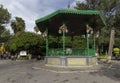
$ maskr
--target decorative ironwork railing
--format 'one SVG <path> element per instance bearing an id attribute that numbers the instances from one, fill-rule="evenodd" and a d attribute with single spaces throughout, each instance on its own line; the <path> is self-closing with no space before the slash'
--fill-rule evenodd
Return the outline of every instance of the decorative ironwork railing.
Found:
<path id="1" fill-rule="evenodd" d="M 54 49 L 56 48 L 52 49 L 53 48 L 49 49 L 48 54 L 48 56 L 95 56 L 96 51 L 93 49 L 89 49 L 89 51 L 86 49 L 72 48 L 66 48 L 63 54 L 63 49 L 62 48 Z"/>

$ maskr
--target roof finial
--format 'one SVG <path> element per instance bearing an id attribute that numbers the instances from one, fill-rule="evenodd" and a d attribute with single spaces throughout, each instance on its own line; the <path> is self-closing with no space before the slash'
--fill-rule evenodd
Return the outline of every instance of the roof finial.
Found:
<path id="1" fill-rule="evenodd" d="M 70 0 L 68 2 L 67 8 L 69 9 L 70 7 Z"/>

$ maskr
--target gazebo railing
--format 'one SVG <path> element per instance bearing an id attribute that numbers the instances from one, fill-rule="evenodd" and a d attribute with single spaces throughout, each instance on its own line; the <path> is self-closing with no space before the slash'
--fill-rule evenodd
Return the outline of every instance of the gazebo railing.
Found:
<path id="1" fill-rule="evenodd" d="M 65 49 L 64 53 L 63 53 L 63 49 L 61 48 L 56 49 L 54 48 L 54 49 L 51 48 L 51 49 L 49 49 L 48 56 L 95 56 L 95 50 L 94 49 L 89 49 L 89 53 L 87 49 L 80 49 L 80 48 L 67 48 Z M 65 54 L 63 55 L 63 54 Z"/>

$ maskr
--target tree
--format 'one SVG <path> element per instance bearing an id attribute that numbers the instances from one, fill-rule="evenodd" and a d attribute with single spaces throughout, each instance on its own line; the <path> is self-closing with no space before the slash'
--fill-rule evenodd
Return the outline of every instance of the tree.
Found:
<path id="1" fill-rule="evenodd" d="M 101 10 L 99 11 L 103 12 L 104 16 L 105 14 L 106 24 L 107 24 L 106 28 L 102 29 L 101 29 L 100 33 L 101 31 L 100 35 L 101 34 L 100 36 L 99 43 L 109 43 L 109 37 L 111 28 L 114 28 L 115 18 L 115 13 L 116 9 L 115 11 L 116 5 L 116 1 L 118 0 L 85 0 L 86 2 L 85 3 L 81 3 L 79 2 L 75 5 L 78 5 L 74 8 L 78 9 L 82 9 L 93 10 Z M 107 37 L 104 37 L 105 36 Z"/>
<path id="2" fill-rule="evenodd" d="M 116 47 L 120 47 L 120 41 L 119 43 L 120 39 L 119 37 L 120 35 L 120 0 L 117 0 L 116 5 L 116 11 L 115 18 L 115 22 L 114 27 L 115 25 L 115 43 L 114 43 Z"/>
<path id="3" fill-rule="evenodd" d="M 84 2 L 80 3 L 79 2 L 75 4 L 78 5 L 74 7 L 75 9 L 82 10 L 87 10 L 88 8 L 87 4 L 83 3 Z"/>
<path id="4" fill-rule="evenodd" d="M 6 30 L 5 25 L 9 23 L 11 16 L 12 15 L 8 12 L 9 11 L 2 6 L 4 5 L 0 5 L 0 38 L 2 42 L 1 34 Z"/>
<path id="5" fill-rule="evenodd" d="M 35 33 L 37 34 L 39 31 L 39 29 L 36 25 L 34 28 Z"/>
<path id="6" fill-rule="evenodd" d="M 114 14 L 116 10 L 115 7 L 116 9 L 116 1 L 118 0 L 84 0 L 87 2 L 85 3 L 81 3 L 79 2 L 75 5 L 78 5 L 74 8 L 78 9 L 82 9 L 83 11 L 83 9 L 88 10 L 99 10 L 104 13 L 104 14 L 106 17 L 107 27 L 112 27 L 114 23 L 114 20 L 115 14 Z"/>
<path id="7" fill-rule="evenodd" d="M 23 19 L 19 17 L 15 17 L 15 20 L 12 20 L 11 25 L 13 31 L 15 35 L 17 35 L 22 34 L 20 33 L 25 31 L 25 23 Z"/>
<path id="8" fill-rule="evenodd" d="M 119 33 L 120 31 L 120 29 L 117 28 L 119 25 L 118 21 L 119 23 L 120 19 L 119 21 L 120 18 L 119 9 L 120 11 L 120 7 L 119 4 L 120 6 L 120 1 L 118 0 L 84 0 L 87 2 L 85 3 L 77 3 L 77 6 L 74 8 L 78 9 L 82 9 L 81 8 L 85 9 L 94 10 L 100 10 L 105 15 L 106 21 L 106 25 L 107 23 L 106 28 L 102 29 L 101 29 L 100 33 L 101 32 L 100 34 L 99 41 L 100 44 L 108 44 L 109 43 L 110 31 L 113 29 L 115 29 L 117 33 Z M 118 42 L 118 38 L 114 40 L 116 40 L 116 42 Z M 120 34 L 116 34 L 118 35 Z"/>
<path id="9" fill-rule="evenodd" d="M 21 34 L 17 36 L 13 36 L 10 38 L 9 39 L 6 43 L 5 45 L 7 49 L 8 50 L 14 53 L 14 52 L 18 53 L 19 51 L 26 50 L 30 53 L 33 54 L 39 54 L 42 48 L 42 46 L 44 43 L 43 37 L 41 35 L 37 35 L 33 33 L 29 32 L 25 32 L 21 33 Z"/>
<path id="10" fill-rule="evenodd" d="M 11 16 L 11 15 L 8 11 L 7 9 L 3 8 L 3 5 L 0 5 L 0 32 L 5 26 L 5 24 L 9 23 Z"/>
<path id="11" fill-rule="evenodd" d="M 6 42 L 7 40 L 11 35 L 9 30 L 7 29 L 5 29 L 3 33 L 1 35 L 2 42 Z"/>

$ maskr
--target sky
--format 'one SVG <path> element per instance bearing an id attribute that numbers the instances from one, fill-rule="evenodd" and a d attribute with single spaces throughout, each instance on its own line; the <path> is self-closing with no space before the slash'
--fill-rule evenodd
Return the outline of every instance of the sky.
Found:
<path id="1" fill-rule="evenodd" d="M 72 9 L 75 5 L 76 1 L 84 2 L 83 1 L 85 0 L 0 0 L 0 4 L 1 4 L 5 7 L 3 8 L 7 8 L 10 13 L 11 13 L 12 17 L 13 20 L 15 16 L 20 17 L 24 20 L 25 20 L 26 26 L 26 31 L 34 32 L 32 31 L 34 31 L 35 21 L 37 19 L 45 16 L 57 10 L 57 9 L 66 8 L 67 8 L 68 1 L 70 1 L 71 7 Z M 7 28 L 11 31 L 12 31 L 10 26 L 8 24 Z"/>

